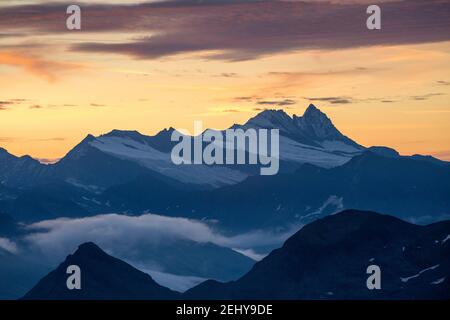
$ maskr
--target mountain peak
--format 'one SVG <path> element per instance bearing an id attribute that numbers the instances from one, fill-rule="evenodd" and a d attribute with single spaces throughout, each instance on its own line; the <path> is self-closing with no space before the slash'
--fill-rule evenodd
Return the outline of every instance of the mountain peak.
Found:
<path id="1" fill-rule="evenodd" d="M 309 104 L 309 105 L 306 110 L 305 109 L 304 115 L 307 113 L 318 112 L 324 114 L 313 104 Z"/>
<path id="2" fill-rule="evenodd" d="M 123 130 L 113 129 L 113 130 L 106 134 L 102 135 L 104 137 L 123 137 L 138 138 L 142 138 L 143 136 L 141 133 L 136 130 Z"/>
<path id="3" fill-rule="evenodd" d="M 172 127 L 168 127 L 170 128 L 165 128 L 157 133 L 157 134 L 153 136 L 156 137 L 160 137 L 169 136 L 170 138 L 171 134 L 176 130 Z"/>
<path id="4" fill-rule="evenodd" d="M 284 110 L 278 109 L 267 109 L 262 111 L 252 118 L 247 121 L 246 126 L 261 128 L 272 129 L 280 129 L 280 131 L 288 132 L 292 132 L 296 130 L 293 120 Z"/>
<path id="5" fill-rule="evenodd" d="M 46 276 L 22 298 L 24 299 L 41 300 L 89 300 L 93 299 L 98 300 L 132 299 L 147 300 L 174 299 L 178 297 L 178 293 L 161 286 L 154 281 L 148 274 L 142 272 L 125 262 L 117 258 L 110 256 L 95 244 L 91 242 L 87 242 L 80 245 L 75 253 L 68 256 L 64 262 Z M 66 269 L 70 265 L 78 265 L 81 269 L 86 271 L 82 279 L 82 290 L 68 290 L 66 285 L 67 277 Z"/>
<path id="6" fill-rule="evenodd" d="M 256 119 L 265 119 L 270 120 L 274 119 L 291 121 L 292 119 L 284 110 L 280 109 L 265 109 L 257 114 L 256 116 L 249 120 Z"/>
<path id="7" fill-rule="evenodd" d="M 292 117 L 283 110 L 279 109 L 266 109 L 247 121 L 244 126 L 235 125 L 231 128 L 254 128 L 279 129 L 281 134 L 291 138 L 301 143 L 319 146 L 325 141 L 340 141 L 360 150 L 362 147 L 341 133 L 333 124 L 326 114 L 324 113 L 313 104 L 310 104 L 307 108 L 302 116 L 293 115 Z"/>
<path id="8" fill-rule="evenodd" d="M 95 136 L 91 135 L 93 134 L 88 134 L 80 143 L 80 144 L 85 143 L 91 142 L 92 141 L 96 139 Z"/>
<path id="9" fill-rule="evenodd" d="M 332 125 L 331 121 L 325 113 L 324 113 L 314 105 L 312 104 L 311 103 L 305 111 L 302 117 L 303 118 L 309 122 L 315 122 L 319 121 L 323 123 L 328 123 Z"/>
<path id="10" fill-rule="evenodd" d="M 352 141 L 346 137 L 336 128 L 332 122 L 325 113 L 324 113 L 314 105 L 310 104 L 301 117 L 294 116 L 294 121 L 299 129 L 301 131 L 315 141 L 332 140 L 345 140 L 346 143 L 357 144 Z"/>
<path id="11" fill-rule="evenodd" d="M 265 116 L 269 116 L 278 115 L 287 116 L 289 117 L 284 110 L 280 109 L 264 109 L 264 110 L 258 113 L 258 117 L 260 115 Z"/>
<path id="12" fill-rule="evenodd" d="M 104 251 L 98 246 L 95 243 L 91 242 L 87 242 L 78 246 L 78 248 L 76 252 L 75 251 L 75 255 L 84 254 L 100 254 L 98 253 L 104 254 Z"/>
<path id="13" fill-rule="evenodd" d="M 378 146 L 372 146 L 367 149 L 370 152 L 387 157 L 399 157 L 400 155 L 396 150 L 388 147 Z"/>

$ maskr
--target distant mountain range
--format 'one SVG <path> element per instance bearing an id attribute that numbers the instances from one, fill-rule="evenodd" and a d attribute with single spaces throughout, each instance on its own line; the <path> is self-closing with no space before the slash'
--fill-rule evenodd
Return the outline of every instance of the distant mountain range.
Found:
<path id="1" fill-rule="evenodd" d="M 70 255 L 58 268 L 45 277 L 25 295 L 24 299 L 226 299 L 450 299 L 450 220 L 424 226 L 414 225 L 390 216 L 364 211 L 348 210 L 313 222 L 303 228 L 286 241 L 282 248 L 275 250 L 257 264 L 245 275 L 236 281 L 225 283 L 209 280 L 181 294 L 163 288 L 155 283 L 153 279 L 123 262 L 108 255 L 92 243 L 82 244 L 74 255 Z M 82 271 L 82 290 L 68 290 L 66 286 L 66 267 L 71 264 L 79 265 Z M 365 271 L 369 265 L 378 265 L 381 270 L 381 290 L 369 290 L 366 285 L 366 281 L 369 276 Z"/>
<path id="2" fill-rule="evenodd" d="M 0 153 L 0 212 L 8 214 L 17 221 L 26 222 L 62 217 L 80 217 L 113 212 L 132 214 L 151 212 L 164 215 L 218 220 L 221 226 L 232 232 L 251 229 L 304 223 L 338 210 L 352 208 L 387 212 L 403 218 L 424 223 L 444 219 L 450 215 L 450 167 L 447 162 L 427 156 L 401 156 L 394 150 L 384 147 L 365 148 L 339 132 L 328 117 L 311 104 L 301 117 L 291 117 L 280 110 L 265 110 L 241 125 L 234 125 L 233 128 L 276 128 L 280 130 L 280 173 L 275 176 L 258 176 L 257 166 L 247 165 L 187 165 L 175 166 L 170 159 L 170 152 L 174 143 L 169 140 L 174 128 L 166 129 L 154 136 L 146 136 L 134 131 L 114 131 L 98 137 L 89 135 L 56 164 L 44 165 L 28 156 L 17 158 L 1 148 Z"/>
<path id="3" fill-rule="evenodd" d="M 301 117 L 288 115 L 280 110 L 265 110 L 241 125 L 235 124 L 231 128 L 280 129 L 280 172 L 273 176 L 260 176 L 258 165 L 174 165 L 169 156 L 175 142 L 169 141 L 174 128 L 165 129 L 154 136 L 146 136 L 134 131 L 114 131 L 98 137 L 89 135 L 56 164 L 45 165 L 28 156 L 16 157 L 0 148 L 0 279 L 4 285 L 0 290 L 0 297 L 15 298 L 46 272 L 54 262 L 43 256 L 32 240 L 32 233 L 39 231 L 27 227 L 32 223 L 50 219 L 49 225 L 61 224 L 57 219 L 87 218 L 75 222 L 87 224 L 86 219 L 95 219 L 113 213 L 132 217 L 152 214 L 198 222 L 212 234 L 218 235 L 229 242 L 216 244 L 179 238 L 141 244 L 139 240 L 130 244 L 130 254 L 120 253 L 119 257 L 149 272 L 170 288 L 182 291 L 206 278 L 222 281 L 236 280 L 248 271 L 258 259 L 280 245 L 283 240 L 304 225 L 346 209 L 367 210 L 386 213 L 416 224 L 425 224 L 450 219 L 450 163 L 428 156 L 401 156 L 395 150 L 385 147 L 364 147 L 339 132 L 328 117 L 311 104 Z M 78 232 L 63 248 L 71 248 L 81 242 L 96 240 L 82 234 L 86 228 Z M 118 239 L 108 239 L 106 249 L 111 249 Z M 183 278 L 183 285 L 170 286 L 178 280 L 177 276 Z M 25 276 L 21 275 L 29 266 L 33 270 Z M 266 242 L 259 240 L 270 235 L 272 241 Z M 11 248 L 13 244 L 19 248 L 15 254 Z M 229 288 L 235 285 L 227 284 L 219 287 Z M 249 246 L 249 239 L 258 239 Z M 100 227 L 108 228 L 108 221 Z"/>
<path id="4" fill-rule="evenodd" d="M 208 166 L 204 165 L 188 166 L 178 166 L 172 163 L 170 153 L 175 142 L 170 141 L 174 128 L 164 130 L 153 136 L 145 136 L 136 131 L 124 131 L 114 130 L 107 134 L 96 137 L 89 135 L 56 164 L 44 165 L 28 156 L 16 157 L 10 154 L 5 149 L 0 149 L 0 181 L 4 187 L 22 188 L 54 181 L 64 182 L 90 191 L 97 192 L 109 187 L 129 181 L 143 173 L 173 184 L 184 184 L 201 189 L 215 188 L 240 182 L 250 175 L 252 170 L 245 166 Z M 364 148 L 340 133 L 326 116 L 311 104 L 302 117 L 291 117 L 282 111 L 270 110 L 263 111 L 243 125 L 234 125 L 233 128 L 280 128 L 280 156 L 286 170 L 293 168 L 302 163 L 310 163 L 325 167 L 332 167 L 343 164 Z"/>

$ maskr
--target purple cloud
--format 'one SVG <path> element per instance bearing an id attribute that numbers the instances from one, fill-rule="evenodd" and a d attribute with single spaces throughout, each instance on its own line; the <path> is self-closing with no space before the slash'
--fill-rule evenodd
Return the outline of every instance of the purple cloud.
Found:
<path id="1" fill-rule="evenodd" d="M 266 55 L 302 49 L 333 49 L 365 46 L 425 43 L 450 40 L 450 2 L 438 0 L 423 1 L 419 0 L 407 0 L 382 3 L 382 29 L 374 31 L 366 28 L 366 4 L 358 3 L 341 3 L 317 1 L 313 2 L 293 1 L 223 1 L 205 2 L 176 0 L 165 2 L 134 5 L 91 5 L 83 7 L 83 30 L 80 37 L 86 32 L 118 31 L 132 34 L 145 33 L 152 35 L 118 43 L 98 41 L 74 44 L 71 49 L 77 51 L 125 54 L 137 59 L 152 59 L 184 53 L 197 53 L 208 59 L 218 59 L 232 61 L 251 59 Z M 26 6 L 0 9 L 0 28 L 15 32 L 22 28 L 30 28 L 36 32 L 67 32 L 64 25 L 65 15 L 61 5 L 43 5 L 39 6 Z M 216 53 L 206 56 L 204 51 L 212 51 Z"/>

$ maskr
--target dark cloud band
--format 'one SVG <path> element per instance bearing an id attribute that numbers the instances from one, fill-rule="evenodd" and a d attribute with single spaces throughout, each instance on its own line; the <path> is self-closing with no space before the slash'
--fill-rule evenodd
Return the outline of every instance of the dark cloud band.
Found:
<path id="1" fill-rule="evenodd" d="M 96 32 L 113 31 L 129 33 L 146 33 L 153 35 L 120 43 L 103 42 L 99 41 L 78 43 L 70 48 L 76 51 L 125 54 L 138 59 L 151 59 L 183 53 L 198 53 L 209 59 L 219 59 L 231 61 L 251 59 L 266 55 L 294 50 L 309 49 L 331 49 L 378 45 L 389 45 L 436 42 L 450 40 L 450 1 L 434 0 L 406 0 L 402 1 L 382 3 L 382 29 L 375 31 L 366 29 L 366 5 L 319 2 L 285 1 L 175 1 L 134 5 L 96 5 L 86 6 L 83 11 L 83 32 Z M 49 5 L 8 8 L 0 9 L 0 28 L 14 33 L 27 28 L 33 32 L 48 32 L 52 33 L 67 32 L 64 25 L 65 13 L 61 5 Z M 211 51 L 215 53 L 205 56 L 204 51 Z"/>

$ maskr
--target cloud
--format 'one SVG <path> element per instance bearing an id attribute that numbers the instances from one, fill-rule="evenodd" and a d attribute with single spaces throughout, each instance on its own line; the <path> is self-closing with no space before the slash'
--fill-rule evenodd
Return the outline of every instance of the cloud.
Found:
<path id="1" fill-rule="evenodd" d="M 439 80 L 438 82 L 437 80 L 437 84 L 441 85 L 448 86 L 450 85 L 450 82 L 448 81 Z"/>
<path id="2" fill-rule="evenodd" d="M 184 292 L 189 289 L 209 279 L 204 278 L 193 276 L 182 276 L 148 269 L 144 266 L 134 265 L 138 269 L 148 274 L 159 284 L 169 288 L 170 289 L 180 292 Z"/>
<path id="3" fill-rule="evenodd" d="M 44 79 L 49 82 L 56 82 L 63 73 L 81 68 L 83 66 L 66 62 L 60 62 L 50 61 L 36 55 L 15 51 L 0 51 L 0 66 L 3 65 L 21 68 L 27 72 Z"/>
<path id="4" fill-rule="evenodd" d="M 214 77 L 233 78 L 239 77 L 237 73 L 229 72 L 224 72 L 226 73 L 217 74 L 219 75 L 214 75 Z"/>
<path id="5" fill-rule="evenodd" d="M 252 249 L 238 249 L 234 248 L 235 251 L 244 255 L 256 261 L 260 261 L 261 260 L 268 255 L 266 254 L 261 254 L 257 253 Z"/>
<path id="6" fill-rule="evenodd" d="M 95 41 L 78 43 L 71 47 L 76 51 L 125 54 L 138 59 L 153 59 L 185 53 L 195 53 L 206 59 L 218 59 L 230 61 L 253 59 L 268 55 L 296 50 L 348 48 L 366 46 L 426 43 L 450 40 L 450 31 L 449 2 L 440 0 L 418 1 L 390 1 L 382 4 L 382 30 L 367 30 L 365 26 L 367 1 L 278 1 L 274 0 L 252 1 L 248 0 L 224 1 L 195 1 L 175 0 L 168 1 L 144 3 L 136 5 L 83 5 L 83 31 L 91 33 L 96 32 L 121 32 L 149 35 L 120 42 Z M 0 8 L 0 28 L 8 32 L 16 32 L 25 29 L 38 33 L 62 33 L 67 31 L 61 23 L 65 16 L 65 6 L 57 3 L 37 6 Z"/>
<path id="7" fill-rule="evenodd" d="M 424 101 L 436 96 L 441 96 L 446 94 L 443 93 L 429 93 L 427 94 L 411 96 L 410 97 L 411 100 L 422 101 Z"/>
<path id="8" fill-rule="evenodd" d="M 43 221 L 26 226 L 29 233 L 24 240 L 57 261 L 63 258 L 67 253 L 75 250 L 80 243 L 90 241 L 94 242 L 109 252 L 124 257 L 129 257 L 132 252 L 143 248 L 147 245 L 178 240 L 187 240 L 199 243 L 212 243 L 220 246 L 237 249 L 247 249 L 266 246 L 279 246 L 299 228 L 294 226 L 288 231 L 281 233 L 260 230 L 232 236 L 226 236 L 215 230 L 213 226 L 204 221 L 181 218 L 168 217 L 151 214 L 147 214 L 139 216 L 129 216 L 114 214 L 108 214 L 91 217 L 72 219 L 63 218 Z"/>
<path id="9" fill-rule="evenodd" d="M 0 33 L 0 39 L 5 38 L 9 38 L 14 37 L 12 38 L 21 37 L 25 36 L 25 34 L 17 33 Z"/>
<path id="10" fill-rule="evenodd" d="M 17 138 L 9 137 L 0 137 L 0 142 L 12 142 L 17 141 Z"/>
<path id="11" fill-rule="evenodd" d="M 37 141 L 63 141 L 67 140 L 66 138 L 62 137 L 49 137 L 51 138 L 46 138 L 32 139 L 30 140 Z"/>
<path id="12" fill-rule="evenodd" d="M 185 289 L 202 280 L 195 277 L 221 279 L 228 278 L 235 267 L 243 267 L 238 265 L 226 266 L 222 258 L 210 253 L 218 249 L 210 245 L 213 244 L 230 249 L 254 259 L 259 259 L 270 250 L 281 246 L 286 239 L 299 229 L 295 226 L 283 232 L 277 232 L 270 230 L 256 230 L 251 232 L 229 236 L 218 231 L 214 221 L 204 221 L 147 214 L 139 216 L 130 216 L 115 214 L 106 214 L 90 217 L 69 219 L 63 218 L 38 222 L 24 227 L 27 234 L 21 238 L 21 244 L 29 253 L 30 257 L 51 264 L 60 263 L 70 252 L 74 252 L 81 243 L 90 241 L 97 244 L 108 253 L 152 274 L 156 271 L 159 282 L 165 285 L 175 286 L 180 284 Z M 237 253 L 234 261 L 239 264 L 243 257 L 238 258 Z M 196 276 L 187 278 L 179 276 Z M 193 258 L 197 261 L 188 261 Z"/>
<path id="13" fill-rule="evenodd" d="M 8 252 L 13 254 L 17 254 L 19 251 L 17 246 L 16 243 L 6 238 L 0 237 L 0 249 L 2 249 Z"/>
<path id="14" fill-rule="evenodd" d="M 8 110 L 8 104 L 2 101 L 0 101 L 0 111 L 3 110 Z"/>
<path id="15" fill-rule="evenodd" d="M 0 100 L 0 111 L 3 110 L 8 110 L 10 106 L 18 105 L 29 100 L 25 99 L 9 99 L 7 100 Z"/>
<path id="16" fill-rule="evenodd" d="M 304 97 L 302 98 L 311 101 L 324 102 L 328 102 L 332 104 L 349 104 L 355 101 L 354 99 L 350 97 L 338 96 L 335 96 L 331 97 Z"/>
<path id="17" fill-rule="evenodd" d="M 252 102 L 252 101 L 260 99 L 259 97 L 255 96 L 243 96 L 239 97 L 235 97 L 234 100 L 235 101 L 248 102 Z"/>
<path id="18" fill-rule="evenodd" d="M 259 105 L 279 106 L 287 106 L 296 104 L 296 101 L 292 99 L 284 99 L 280 100 L 267 100 L 257 101 L 256 103 Z"/>
<path id="19" fill-rule="evenodd" d="M 383 103 L 393 103 L 398 102 L 394 100 L 382 99 L 384 100 L 379 100 Z"/>
<path id="20" fill-rule="evenodd" d="M 46 164 L 46 165 L 50 164 L 54 164 L 61 160 L 61 158 L 36 158 L 34 159 L 38 161 L 42 164 Z"/>

